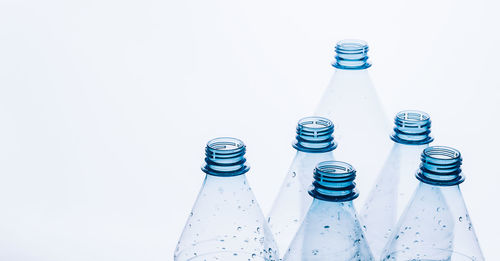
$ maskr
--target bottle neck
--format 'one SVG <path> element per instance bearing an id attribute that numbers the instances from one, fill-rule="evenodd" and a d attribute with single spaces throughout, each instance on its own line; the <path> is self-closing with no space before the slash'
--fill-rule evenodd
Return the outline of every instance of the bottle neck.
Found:
<path id="1" fill-rule="evenodd" d="M 320 153 L 327 152 L 331 151 L 335 149 L 337 145 L 333 138 L 334 127 L 333 123 L 329 120 L 325 118 L 321 117 L 307 117 L 300 120 L 297 126 L 296 131 L 296 139 L 293 144 L 293 147 L 299 151 L 310 153 Z"/>
<path id="2" fill-rule="evenodd" d="M 238 176 L 248 172 L 249 168 L 246 164 L 245 154 L 246 150 L 246 147 L 241 140 L 230 138 L 217 138 L 208 142 L 205 151 L 206 156 L 205 159 L 205 164 L 201 170 L 210 175 L 224 177 Z"/>
<path id="3" fill-rule="evenodd" d="M 309 192 L 310 195 L 317 199 L 325 201 L 343 202 L 352 200 L 358 197 L 358 194 L 354 182 L 356 170 L 352 166 L 344 162 L 336 161 L 326 161 L 318 164 L 314 171 L 314 178 L 313 187 Z"/>
<path id="4" fill-rule="evenodd" d="M 366 42 L 359 40 L 345 40 L 338 42 L 335 48 L 336 53 L 335 62 L 331 65 L 338 69 L 347 70 L 361 70 L 369 68 L 371 64 L 368 60 L 368 54 L 369 48 Z"/>
<path id="5" fill-rule="evenodd" d="M 439 146 L 434 146 L 425 149 L 421 155 L 421 164 L 416 176 L 420 181 L 431 185 L 444 186 L 450 186 L 457 185 L 463 182 L 465 178 L 462 173 L 461 168 L 462 158 L 460 152 L 457 150 L 449 147 Z"/>
<path id="6" fill-rule="evenodd" d="M 390 138 L 397 143 L 409 145 L 418 145 L 427 144 L 433 141 L 433 139 L 430 135 L 431 131 L 431 122 L 430 118 L 428 114 L 424 112 L 411 110 L 407 110 L 405 111 L 399 112 L 396 116 L 394 121 L 395 125 L 393 129 L 394 131 Z"/>

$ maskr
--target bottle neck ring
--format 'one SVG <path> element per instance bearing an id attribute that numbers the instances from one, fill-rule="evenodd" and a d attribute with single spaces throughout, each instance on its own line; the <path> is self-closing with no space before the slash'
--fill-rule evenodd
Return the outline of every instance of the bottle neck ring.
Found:
<path id="1" fill-rule="evenodd" d="M 207 174 L 217 176 L 226 177 L 242 175 L 248 172 L 249 168 L 246 164 L 245 151 L 246 153 L 246 147 L 242 141 L 238 139 L 226 137 L 210 140 L 207 144 L 205 151 L 205 163 L 201 170 Z"/>
<path id="2" fill-rule="evenodd" d="M 299 120 L 296 130 L 296 139 L 293 143 L 292 146 L 299 151 L 310 153 L 317 153 L 328 152 L 333 150 L 338 146 L 333 137 L 334 127 L 333 123 L 329 120 L 325 118 L 321 117 L 307 117 Z"/>
<path id="3" fill-rule="evenodd" d="M 335 59 L 336 59 L 332 66 L 339 69 L 350 70 L 360 70 L 368 68 L 372 65 L 368 60 L 368 53 L 369 49 L 368 45 L 365 41 L 359 40 L 344 40 L 337 43 L 335 48 L 336 54 Z"/>
<path id="4" fill-rule="evenodd" d="M 450 147 L 438 146 L 425 148 L 421 155 L 421 162 L 420 167 L 416 175 L 417 179 L 423 182 L 431 185 L 446 186 L 450 186 L 457 185 L 463 182 L 465 178 L 461 170 L 462 157 L 459 151 Z"/>
<path id="5" fill-rule="evenodd" d="M 350 201 L 358 197 L 358 193 L 355 187 L 354 179 L 356 175 L 356 171 L 350 164 L 339 161 L 326 161 L 318 164 L 314 171 L 314 180 L 312 184 L 312 188 L 309 192 L 310 195 L 317 199 L 328 201 L 341 202 Z"/>
<path id="6" fill-rule="evenodd" d="M 394 121 L 395 125 L 393 134 L 391 135 L 391 139 L 395 142 L 403 144 L 412 145 L 420 145 L 427 144 L 433 141 L 433 137 L 430 136 L 431 130 L 431 122 L 430 117 L 427 113 L 419 111 L 413 110 L 406 110 L 400 112 L 396 114 Z"/>

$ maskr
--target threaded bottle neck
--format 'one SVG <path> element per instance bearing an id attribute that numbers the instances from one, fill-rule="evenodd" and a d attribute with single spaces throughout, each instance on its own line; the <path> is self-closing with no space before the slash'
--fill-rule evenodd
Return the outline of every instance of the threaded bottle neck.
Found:
<path id="1" fill-rule="evenodd" d="M 461 170 L 462 157 L 459 151 L 453 148 L 441 146 L 434 146 L 424 149 L 421 155 L 421 162 L 419 170 L 415 176 L 422 182 L 433 185 L 446 186 L 458 185 L 464 181 L 464 177 Z"/>
<path id="2" fill-rule="evenodd" d="M 246 160 L 244 156 L 246 151 L 246 147 L 242 141 L 235 138 L 224 137 L 211 140 L 208 142 L 205 151 L 206 156 L 205 159 L 205 165 L 201 168 L 205 173 L 216 176 L 235 176 L 243 174 L 247 172 L 250 168 L 245 164 Z"/>
<path id="3" fill-rule="evenodd" d="M 332 65 L 336 68 L 340 69 L 353 70 L 359 70 L 368 68 L 372 65 L 368 60 L 368 53 L 369 49 L 368 45 L 365 41 L 359 40 L 342 40 L 337 43 L 335 48 L 336 54 L 335 58 L 336 60 Z"/>
<path id="4" fill-rule="evenodd" d="M 296 139 L 292 145 L 296 150 L 311 153 L 319 153 L 326 152 L 334 150 L 337 146 L 333 136 L 334 128 L 333 123 L 329 120 L 325 118 L 321 117 L 307 117 L 299 120 L 296 130 Z"/>
<path id="5" fill-rule="evenodd" d="M 431 130 L 431 122 L 430 118 L 428 114 L 424 112 L 413 110 L 405 110 L 397 113 L 394 121 L 395 125 L 393 134 L 391 135 L 391 139 L 395 142 L 403 144 L 416 145 L 428 144 L 433 141 L 433 137 L 430 136 Z"/>
<path id="6" fill-rule="evenodd" d="M 326 161 L 318 164 L 314 171 L 314 176 L 313 187 L 308 193 L 315 198 L 322 200 L 339 202 L 350 201 L 358 197 L 358 195 L 354 181 L 356 175 L 356 171 L 350 164 L 339 161 Z"/>

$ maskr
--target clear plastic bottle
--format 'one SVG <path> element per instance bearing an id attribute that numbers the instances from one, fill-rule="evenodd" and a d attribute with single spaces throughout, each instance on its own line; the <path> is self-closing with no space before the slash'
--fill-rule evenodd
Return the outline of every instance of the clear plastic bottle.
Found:
<path id="1" fill-rule="evenodd" d="M 299 229 L 283 259 L 285 261 L 369 261 L 374 260 L 368 245 L 365 239 L 352 202 L 358 196 L 354 182 L 356 170 L 347 163 L 336 161 L 327 161 L 319 164 L 314 171 L 314 178 L 313 187 L 309 193 L 314 199 Z"/>
<path id="2" fill-rule="evenodd" d="M 334 159 L 332 151 L 337 147 L 333 137 L 334 127 L 333 123 L 328 119 L 320 117 L 308 117 L 300 120 L 296 128 L 297 135 L 293 145 L 297 152 L 283 183 L 277 197 L 274 202 L 268 220 L 271 230 L 278 245 L 280 253 L 284 253 L 287 249 L 290 243 L 302 222 L 304 216 L 311 205 L 312 199 L 308 193 L 308 190 L 313 180 L 313 172 L 316 165 L 323 161 L 328 161 Z"/>
<path id="3" fill-rule="evenodd" d="M 365 229 L 365 234 L 371 249 L 375 257 L 379 257 L 392 232 L 392 228 L 396 225 L 398 218 L 402 213 L 418 183 L 418 181 L 414 178 L 414 174 L 418 167 L 421 153 L 433 139 L 430 135 L 431 121 L 427 113 L 419 111 L 408 110 L 397 113 L 394 122 L 395 122 L 394 131 L 390 138 L 394 141 L 393 147 L 375 183 L 360 212 L 360 220 Z"/>
<path id="4" fill-rule="evenodd" d="M 279 253 L 265 218 L 248 184 L 245 174 L 249 169 L 244 156 L 246 149 L 242 141 L 232 138 L 218 138 L 207 142 L 205 164 L 202 169 L 207 175 L 197 199 L 193 207 L 177 246 L 174 256 L 175 261 L 191 260 L 196 261 L 209 261 L 213 260 L 236 261 L 259 260 L 271 261 L 279 260 Z"/>
<path id="5" fill-rule="evenodd" d="M 368 191 L 374 181 L 374 176 L 381 169 L 383 161 L 389 152 L 391 144 L 386 137 L 390 131 L 390 126 L 369 75 L 368 70 L 372 64 L 368 61 L 368 52 L 369 48 L 366 42 L 359 40 L 344 40 L 337 43 L 335 48 L 336 54 L 333 66 L 335 70 L 330 82 L 324 93 L 314 115 L 330 118 L 335 124 L 335 137 L 340 146 L 335 153 L 337 158 L 345 159 L 355 165 L 358 172 L 358 185 L 361 191 Z"/>
<path id="6" fill-rule="evenodd" d="M 482 253 L 460 190 L 459 185 L 465 179 L 461 172 L 461 165 L 462 159 L 459 151 L 448 147 L 435 146 L 425 149 L 421 156 L 421 164 L 416 176 L 420 182 L 411 201 L 400 218 L 381 256 L 381 260 L 441 260 L 458 261 L 485 260 Z"/>

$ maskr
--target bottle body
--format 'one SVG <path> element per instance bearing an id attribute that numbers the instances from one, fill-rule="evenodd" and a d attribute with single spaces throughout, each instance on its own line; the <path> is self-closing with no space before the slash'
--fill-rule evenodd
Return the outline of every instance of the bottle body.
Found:
<path id="1" fill-rule="evenodd" d="M 411 202 L 402 216 L 391 237 L 382 255 L 382 260 L 442 260 L 459 261 L 484 260 L 473 226 L 458 185 L 452 186 L 434 186 L 420 182 Z"/>
<path id="2" fill-rule="evenodd" d="M 326 161 L 318 164 L 314 171 L 314 180 L 309 193 L 314 199 L 298 231 L 284 256 L 283 261 L 321 261 L 325 260 L 342 261 L 346 260 L 359 261 L 367 261 L 374 260 L 364 235 L 352 201 L 358 196 L 354 182 L 356 170 L 349 164 L 338 161 Z"/>
<path id="3" fill-rule="evenodd" d="M 178 244 L 175 255 L 175 261 L 192 260 L 267 260 L 278 260 L 277 249 L 266 221 L 259 207 L 244 175 L 229 177 L 220 177 L 207 175 L 205 180 Z"/>
<path id="4" fill-rule="evenodd" d="M 372 83 L 367 69 L 349 70 L 336 68 L 329 84 L 323 95 L 319 105 L 315 112 L 316 115 L 326 117 L 332 119 L 335 123 L 335 137 L 340 145 L 336 152 L 337 158 L 346 160 L 352 162 L 358 171 L 358 186 L 361 191 L 368 191 L 375 178 L 375 174 L 379 172 L 384 160 L 389 152 L 391 146 L 391 142 L 387 137 L 389 133 L 389 125 L 375 89 Z M 363 195 L 361 195 L 360 202 L 364 201 Z"/>
<path id="5" fill-rule="evenodd" d="M 197 260 L 201 261 L 218 260 L 239 261 L 256 260 L 273 261 L 279 259 L 277 248 L 266 220 L 255 198 L 246 178 L 249 168 L 246 164 L 245 154 L 246 148 L 242 141 L 232 138 L 218 138 L 208 142 L 206 149 L 205 165 L 201 168 L 206 174 L 205 180 L 185 226 L 174 254 L 174 261 Z"/>
<path id="6" fill-rule="evenodd" d="M 348 260 L 357 261 L 367 261 L 374 260 L 364 236 L 353 205 L 352 201 L 344 202 L 332 202 L 314 199 L 308 212 L 300 228 L 292 242 L 289 249 L 285 255 L 283 261 L 344 261 Z"/>
<path id="7" fill-rule="evenodd" d="M 285 178 L 278 195 L 274 202 L 268 218 L 269 225 L 275 240 L 278 245 L 280 253 L 284 254 L 302 223 L 303 219 L 309 208 L 313 199 L 308 193 L 310 187 L 313 180 L 312 174 L 315 167 L 320 162 L 325 161 L 334 160 L 333 151 L 318 153 L 310 153 L 301 151 L 297 151 L 296 155 Z"/>
<path id="8" fill-rule="evenodd" d="M 455 261 L 484 260 L 471 220 L 458 185 L 465 180 L 460 167 L 462 160 L 460 152 L 452 148 L 439 146 L 426 148 L 421 155 L 421 164 L 415 176 L 420 182 L 410 202 L 401 217 L 381 255 L 381 260 L 446 260 Z"/>
<path id="9" fill-rule="evenodd" d="M 417 169 L 420 160 L 419 155 L 429 144 L 417 145 L 408 145 L 395 143 L 381 171 L 360 212 L 360 220 L 365 230 L 365 234 L 375 258 L 380 255 L 392 232 L 392 230 L 395 226 L 399 217 L 409 202 L 414 191 L 418 184 L 418 180 L 416 180 L 414 175 Z"/>

